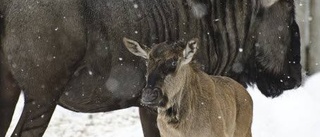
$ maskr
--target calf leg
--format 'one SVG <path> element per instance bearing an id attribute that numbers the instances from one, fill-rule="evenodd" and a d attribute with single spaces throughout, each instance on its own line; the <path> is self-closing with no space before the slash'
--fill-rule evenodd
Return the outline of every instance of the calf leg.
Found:
<path id="1" fill-rule="evenodd" d="M 145 108 L 141 107 L 139 109 L 140 118 L 143 130 L 144 136 L 147 137 L 160 137 L 160 133 L 157 126 L 157 115 L 156 113 L 149 110 Z"/>
<path id="2" fill-rule="evenodd" d="M 237 95 L 236 96 L 237 109 L 236 122 L 236 129 L 234 135 L 236 137 L 251 137 L 251 129 L 253 113 L 253 102 L 249 94 L 244 88 L 239 86 L 235 89 L 240 89 L 236 91 Z"/>

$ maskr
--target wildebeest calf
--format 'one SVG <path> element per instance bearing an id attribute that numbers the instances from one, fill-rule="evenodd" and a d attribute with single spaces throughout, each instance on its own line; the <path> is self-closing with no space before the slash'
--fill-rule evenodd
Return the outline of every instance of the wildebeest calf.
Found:
<path id="1" fill-rule="evenodd" d="M 147 49 L 140 45 L 135 41 L 125 38 L 124 42 L 129 51 L 136 55 L 147 59 L 147 84 L 142 95 L 141 103 L 147 106 L 156 107 L 158 111 L 158 115 L 157 122 L 161 135 L 165 137 L 251 137 L 252 109 L 252 100 L 250 96 L 243 86 L 230 78 L 219 76 L 211 76 L 203 72 L 196 64 L 192 62 L 193 55 L 195 54 L 198 47 L 196 38 L 186 43 L 182 41 L 171 43 L 165 43 L 155 44 L 151 49 Z"/>

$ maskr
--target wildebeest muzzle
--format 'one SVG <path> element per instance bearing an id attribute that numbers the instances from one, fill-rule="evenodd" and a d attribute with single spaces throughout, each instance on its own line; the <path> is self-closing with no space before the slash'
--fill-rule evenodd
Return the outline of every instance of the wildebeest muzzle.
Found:
<path id="1" fill-rule="evenodd" d="M 164 103 L 165 99 L 164 95 L 163 94 L 161 89 L 157 87 L 151 88 L 152 87 L 147 87 L 143 89 L 142 94 L 141 100 L 141 104 L 145 106 L 152 106 L 157 107 L 155 106 L 160 106 Z"/>

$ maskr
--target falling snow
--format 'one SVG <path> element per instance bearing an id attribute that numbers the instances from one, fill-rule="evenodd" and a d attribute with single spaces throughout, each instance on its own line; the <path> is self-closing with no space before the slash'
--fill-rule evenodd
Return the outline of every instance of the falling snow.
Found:
<path id="1" fill-rule="evenodd" d="M 234 63 L 232 67 L 232 71 L 237 73 L 241 73 L 243 70 L 243 65 L 240 63 Z"/>
<path id="2" fill-rule="evenodd" d="M 138 4 L 134 4 L 133 7 L 137 9 L 139 7 Z"/>
<path id="3" fill-rule="evenodd" d="M 93 72 L 92 71 L 88 71 L 89 76 L 90 75 L 93 75 Z"/>
<path id="4" fill-rule="evenodd" d="M 278 26 L 278 30 L 281 31 L 285 28 L 282 26 Z M 260 31 L 260 33 L 261 33 L 261 32 Z"/>
<path id="5" fill-rule="evenodd" d="M 193 15 L 197 18 L 201 18 L 207 14 L 207 6 L 206 5 L 201 3 L 196 3 L 198 4 L 193 4 L 191 8 L 192 10 Z"/>
<path id="6" fill-rule="evenodd" d="M 320 93 L 316 90 L 319 89 L 320 74 L 317 74 L 307 79 L 303 86 L 295 90 L 287 91 L 280 97 L 273 99 L 264 97 L 256 87 L 249 87 L 248 90 L 254 101 L 254 115 L 252 131 L 254 137 L 282 137 L 286 136 L 295 137 L 299 137 L 303 136 L 310 137 L 318 137 L 320 134 L 320 118 L 320 108 L 318 107 L 320 95 Z M 75 136 L 82 137 L 88 137 L 92 136 L 99 137 L 109 136 L 114 137 L 141 137 L 143 136 L 139 120 L 138 109 L 134 107 L 117 111 L 102 113 L 89 114 L 73 112 L 58 106 L 53 116 L 46 133 L 43 135 L 46 137 L 58 137 L 62 136 L 67 137 L 71 137 Z M 191 7 L 192 14 L 197 18 L 202 18 L 208 13 L 208 8 L 205 4 L 199 3 L 194 3 Z M 109 78 L 105 84 L 106 87 L 109 91 L 114 92 L 118 90 L 122 81 L 114 78 Z M 21 96 L 13 120 L 15 123 L 18 118 L 17 113 L 19 114 L 22 108 L 23 100 Z M 243 66 L 239 63 L 235 63 L 232 67 L 232 71 L 239 73 L 243 71 Z M 289 26 L 274 26 L 280 31 L 284 31 L 285 27 L 289 28 Z M 307 22 L 314 20 L 310 15 L 305 21 Z M 138 9 L 140 5 L 136 4 L 133 4 L 133 8 Z M 40 105 L 36 104 L 36 101 L 31 103 L 40 109 Z M 9 131 L 10 134 L 15 127 L 11 125 Z M 300 2 L 298 5 L 301 7 L 306 5 Z M 41 36 L 34 35 L 35 38 L 41 39 Z M 93 72 L 89 70 L 88 74 L 93 76 Z M 16 63 L 12 63 L 13 68 L 17 67 Z M 56 27 L 53 31 L 58 31 L 60 27 Z M 260 46 L 259 42 L 254 44 L 256 47 Z M 243 52 L 243 48 L 238 48 L 239 52 Z M 213 20 L 215 22 L 221 21 L 218 18 Z M 38 85 L 42 88 L 45 88 L 45 85 Z M 49 57 L 55 59 L 57 56 L 51 56 Z M 123 58 L 119 57 L 119 61 L 123 61 Z M 285 82 L 281 78 L 278 82 Z M 289 61 L 289 63 L 295 64 L 296 62 Z M 40 118 L 45 118 L 45 115 L 41 115 Z M 139 33 L 138 31 L 134 31 L 135 35 Z M 129 96 L 135 97 L 137 95 L 134 94 Z M 63 93 L 68 96 L 69 92 Z M 86 96 L 82 92 L 81 96 Z M 318 66 L 319 62 L 314 64 Z M 292 77 L 288 76 L 286 77 L 289 79 Z M 223 117 L 219 116 L 217 117 L 220 119 Z M 25 69 L 18 68 L 22 71 Z M 141 13 L 137 15 L 141 17 Z M 0 18 L 4 18 L 1 14 Z M 211 35 L 208 31 L 207 35 Z M 259 32 L 259 36 L 263 33 Z M 106 51 L 109 47 L 105 47 Z M 204 105 L 203 101 L 200 105 Z M 15 132 L 14 136 L 18 136 Z M 269 1 L 276 1 L 274 0 L 266 0 Z M 128 0 L 132 2 L 134 0 Z M 137 87 L 135 84 L 133 87 Z M 66 19 L 65 15 L 63 18 Z M 281 39 L 280 35 L 278 38 Z"/>
<path id="7" fill-rule="evenodd" d="M 113 78 L 109 78 L 106 83 L 106 86 L 108 90 L 112 92 L 116 91 L 119 87 L 119 83 L 120 84 L 118 80 L 117 82 L 117 80 Z"/>

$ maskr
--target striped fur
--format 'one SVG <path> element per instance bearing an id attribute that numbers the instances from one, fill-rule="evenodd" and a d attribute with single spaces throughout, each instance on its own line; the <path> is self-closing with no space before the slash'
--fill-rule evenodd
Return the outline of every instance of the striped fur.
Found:
<path id="1" fill-rule="evenodd" d="M 5 107 L 0 105 L 0 112 L 6 112 L 0 121 L 7 121 L 0 124 L 0 136 L 4 136 L 10 121 L 20 90 L 23 89 L 27 100 L 22 116 L 15 132 L 19 136 L 43 135 L 55 105 L 58 104 L 75 111 L 90 112 L 102 112 L 134 106 L 139 106 L 137 101 L 145 82 L 144 77 L 145 70 L 144 61 L 130 54 L 122 44 L 122 37 L 128 37 L 140 42 L 144 45 L 151 45 L 155 43 L 181 41 L 197 37 L 201 46 L 195 56 L 196 61 L 202 65 L 202 69 L 209 74 L 230 76 L 243 85 L 256 83 L 263 94 L 269 97 L 275 97 L 281 94 L 284 90 L 294 88 L 300 85 L 301 81 L 300 48 L 300 42 L 299 29 L 295 21 L 294 6 L 293 0 L 265 0 L 262 4 L 260 0 L 61 0 L 57 1 L 47 0 L 36 1 L 32 0 L 0 0 L 0 14 L 4 16 L 0 21 L 0 37 L 2 57 L 1 58 L 1 74 L 7 74 L 1 76 L 1 94 L 0 101 L 13 100 Z M 32 101 L 38 102 L 41 107 L 41 112 L 49 116 L 42 120 L 38 120 L 36 127 L 25 120 L 36 119 L 42 115 L 28 112 Z M 144 125 L 146 136 L 154 136 L 153 132 L 157 132 L 148 116 L 141 116 Z M 14 84 L 15 90 L 10 90 Z M 118 85 L 113 88 L 109 85 Z"/>

